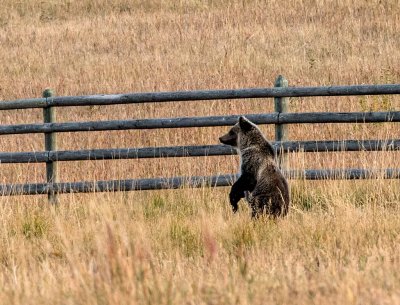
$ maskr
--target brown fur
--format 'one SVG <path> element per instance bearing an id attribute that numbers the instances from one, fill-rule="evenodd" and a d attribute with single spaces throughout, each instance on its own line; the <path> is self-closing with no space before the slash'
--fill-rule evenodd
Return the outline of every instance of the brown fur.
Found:
<path id="1" fill-rule="evenodd" d="M 275 162 L 274 150 L 271 144 L 266 140 L 257 126 L 244 117 L 240 117 L 239 122 L 233 126 L 231 130 L 219 140 L 224 144 L 232 146 L 237 149 L 241 159 L 240 176 L 232 187 L 230 194 L 230 201 L 235 213 L 238 201 L 245 196 L 252 210 L 252 216 L 255 217 L 263 213 L 274 217 L 285 216 L 288 212 L 290 201 L 290 196 L 288 183 Z"/>

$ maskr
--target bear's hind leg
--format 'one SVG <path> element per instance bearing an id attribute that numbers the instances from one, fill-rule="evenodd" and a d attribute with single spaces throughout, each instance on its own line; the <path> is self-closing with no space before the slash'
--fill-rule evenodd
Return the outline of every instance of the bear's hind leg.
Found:
<path id="1" fill-rule="evenodd" d="M 263 214 L 263 208 L 264 204 L 263 204 L 261 196 L 253 196 L 250 192 L 247 198 L 246 198 L 252 211 L 251 215 L 252 219 L 257 219 L 259 216 Z"/>

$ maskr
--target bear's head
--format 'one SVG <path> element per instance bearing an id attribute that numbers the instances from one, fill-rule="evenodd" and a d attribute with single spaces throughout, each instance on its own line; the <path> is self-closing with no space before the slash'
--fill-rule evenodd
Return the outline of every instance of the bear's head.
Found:
<path id="1" fill-rule="evenodd" d="M 250 146 L 256 143 L 251 143 L 263 136 L 260 131 L 255 124 L 251 122 L 242 115 L 239 119 L 238 123 L 235 124 L 228 133 L 220 137 L 219 139 L 221 143 L 227 145 L 232 146 L 236 148 L 242 149 Z"/>

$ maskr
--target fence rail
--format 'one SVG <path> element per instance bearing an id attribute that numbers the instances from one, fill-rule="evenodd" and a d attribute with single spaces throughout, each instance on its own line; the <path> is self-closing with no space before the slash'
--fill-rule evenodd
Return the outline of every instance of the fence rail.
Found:
<path id="1" fill-rule="evenodd" d="M 53 123 L 33 124 L 25 124 L 0 126 L 0 135 L 13 134 L 44 133 L 61 132 L 100 131 L 122 130 L 137 129 L 137 130 L 148 129 L 179 128 L 230 126 L 237 122 L 239 115 L 231 115 L 229 116 L 189 117 L 152 119 L 118 120 L 102 121 L 80 122 Z M 281 124 L 322 123 L 367 123 L 390 122 L 400 122 L 400 111 L 394 111 L 390 112 L 357 112 L 343 113 L 325 112 L 303 113 L 282 113 L 260 114 L 247 114 L 246 117 L 257 124 Z"/>
<path id="2" fill-rule="evenodd" d="M 0 159 L 1 163 L 42 163 L 52 161 L 71 161 L 94 160 L 138 159 L 147 158 L 195 157 L 233 155 L 237 154 L 236 150 L 224 145 L 200 145 L 198 146 L 182 146 L 160 147 L 130 148 L 100 149 L 53 151 L 0 153 Z M 400 139 L 389 139 L 385 140 L 354 140 L 332 141 L 299 141 L 271 142 L 277 154 L 281 152 L 326 152 L 355 151 L 387 151 L 400 150 Z"/>
<path id="3" fill-rule="evenodd" d="M 17 195 L 48 194 L 50 202 L 57 203 L 55 193 L 145 190 L 172 188 L 178 188 L 184 186 L 197 187 L 205 185 L 216 186 L 229 186 L 238 176 L 232 175 L 138 179 L 117 180 L 88 182 L 57 182 L 57 161 L 128 159 L 176 157 L 190 157 L 228 155 L 236 154 L 236 151 L 227 146 L 216 145 L 101 149 L 57 151 L 56 132 L 72 132 L 141 129 L 176 128 L 228 126 L 235 124 L 239 116 L 235 115 L 200 117 L 192 117 L 75 122 L 55 122 L 55 107 L 128 104 L 206 100 L 241 99 L 260 98 L 274 98 L 275 113 L 249 114 L 245 115 L 256 124 L 275 124 L 275 138 L 274 147 L 282 159 L 283 153 L 296 151 L 313 152 L 358 151 L 373 151 L 400 150 L 400 139 L 379 140 L 307 141 L 288 141 L 287 124 L 400 122 L 400 111 L 372 112 L 332 112 L 288 113 L 288 97 L 368 95 L 400 94 L 400 84 L 315 87 L 289 87 L 286 79 L 279 75 L 273 88 L 265 88 L 144 93 L 58 97 L 53 96 L 51 91 L 46 90 L 42 98 L 0 102 L 0 110 L 43 108 L 44 124 L 23 124 L 0 126 L 0 135 L 39 133 L 45 133 L 45 151 L 37 152 L 10 152 L 0 153 L 0 163 L 46 163 L 47 183 L 0 185 L 0 195 Z M 373 179 L 378 177 L 388 179 L 400 179 L 400 168 L 375 170 L 359 169 L 283 170 L 287 178 L 312 180 L 323 179 Z M 284 168 L 285 162 L 280 159 L 279 163 Z"/>
<path id="4" fill-rule="evenodd" d="M 0 185 L 0 195 L 43 195 L 51 193 L 81 193 L 104 192 L 129 191 L 167 189 L 177 189 L 183 187 L 197 188 L 207 186 L 213 187 L 230 186 L 238 177 L 238 175 L 227 174 L 229 175 L 207 176 L 181 177 L 163 178 L 137 179 L 97 181 L 93 182 L 86 181 L 82 182 L 60 183 L 12 184 L 14 185 Z M 361 169 L 329 170 L 322 169 L 320 170 L 299 170 L 283 171 L 283 174 L 290 179 L 319 180 L 342 180 L 346 179 L 350 180 L 369 179 L 400 179 L 400 169 L 369 170 Z"/>
<path id="5" fill-rule="evenodd" d="M 5 110 L 35 108 L 77 106 L 107 105 L 164 102 L 188 101 L 230 99 L 268 98 L 275 97 L 299 97 L 322 96 L 338 96 L 361 95 L 373 95 L 400 94 L 400 84 L 388 84 L 386 85 L 361 85 L 339 86 L 313 87 L 292 87 L 258 88 L 223 90 L 209 90 L 187 91 L 148 93 L 139 93 L 107 95 L 72 96 L 45 98 L 27 99 L 11 101 L 4 101 L 0 103 L 0 110 Z"/>

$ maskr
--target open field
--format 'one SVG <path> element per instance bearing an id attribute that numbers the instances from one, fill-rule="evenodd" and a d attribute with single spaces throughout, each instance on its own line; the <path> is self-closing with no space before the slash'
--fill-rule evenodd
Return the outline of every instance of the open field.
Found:
<path id="1" fill-rule="evenodd" d="M 56 304 L 284 304 L 396 304 L 400 302 L 399 288 L 400 244 L 399 190 L 398 182 L 322 182 L 311 185 L 296 184 L 293 193 L 295 205 L 288 218 L 275 222 L 266 220 L 250 221 L 248 209 L 233 217 L 226 203 L 226 191 L 208 189 L 171 191 L 109 196 L 100 195 L 77 199 L 71 195 L 69 204 L 63 204 L 57 210 L 49 209 L 47 205 L 21 201 L 3 200 L 1 207 L 2 222 L 0 259 L 1 263 L 1 302 L 8 304 L 50 303 Z"/>
<path id="2" fill-rule="evenodd" d="M 378 179 L 373 181 L 292 181 L 293 208 L 287 218 L 276 222 L 265 220 L 251 221 L 244 205 L 238 215 L 231 215 L 228 205 L 227 188 L 112 194 L 62 195 L 59 208 L 48 208 L 45 196 L 0 198 L 0 304 L 34 304 L 41 303 L 76 304 L 221 304 L 400 304 L 400 182 Z M 60 95 L 260 87 L 271 87 L 278 74 L 283 74 L 293 86 L 400 83 L 400 1 L 340 1 L 336 0 L 292 1 L 177 1 L 71 0 L 67 1 L 3 0 L 0 9 L 0 100 L 39 97 L 44 88 L 51 87 Z M 59 164 L 61 180 L 68 181 L 230 173 L 236 170 L 239 161 L 236 156 L 181 159 L 66 162 Z M 57 109 L 58 121 L 72 121 L 255 113 L 273 111 L 272 100 L 253 100 L 152 104 Z M 226 128 L 194 128 L 171 130 L 76 133 L 58 134 L 59 149 L 69 149 L 214 144 Z M 399 166 L 400 152 L 291 154 L 288 159 L 289 168 L 382 168 Z M 357 139 L 386 139 L 399 137 L 399 124 L 290 125 L 290 140 Z M 290 111 L 383 111 L 400 109 L 400 96 L 295 98 L 290 100 Z M 44 165 L 18 165 L 2 164 L 0 174 L 1 183 L 43 182 L 45 174 Z M 1 151 L 43 151 L 43 135 L 0 136 Z M 42 122 L 42 110 L 1 111 L 0 124 Z M 267 137 L 273 139 L 273 126 L 261 126 Z"/>

